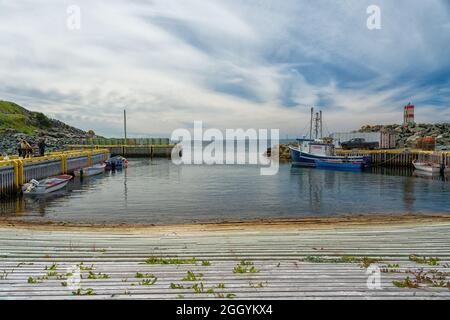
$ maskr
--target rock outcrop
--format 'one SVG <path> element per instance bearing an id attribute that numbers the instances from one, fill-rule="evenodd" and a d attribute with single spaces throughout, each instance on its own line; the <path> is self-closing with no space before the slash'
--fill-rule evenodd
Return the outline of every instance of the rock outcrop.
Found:
<path id="1" fill-rule="evenodd" d="M 44 138 L 47 146 L 47 151 L 54 151 L 63 149 L 65 145 L 78 143 L 82 139 L 88 138 L 88 133 L 84 131 L 68 125 L 58 120 L 49 118 L 42 113 L 30 111 L 12 102 L 4 101 L 0 101 L 0 154 L 17 154 L 17 145 L 24 138 L 32 147 L 38 143 L 39 139 Z"/>
<path id="2" fill-rule="evenodd" d="M 358 132 L 373 132 L 386 131 L 395 133 L 397 138 L 397 148 L 410 147 L 415 147 L 420 139 L 426 137 L 433 137 L 436 141 L 436 145 L 442 146 L 446 146 L 450 145 L 450 123 L 438 123 L 436 124 L 416 124 L 400 125 L 396 124 L 392 125 L 367 125 L 358 130 Z"/>

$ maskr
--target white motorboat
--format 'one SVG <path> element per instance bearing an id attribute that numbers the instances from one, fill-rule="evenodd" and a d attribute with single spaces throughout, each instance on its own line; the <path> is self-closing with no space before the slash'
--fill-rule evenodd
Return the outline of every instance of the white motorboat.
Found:
<path id="1" fill-rule="evenodd" d="M 38 181 L 34 179 L 22 186 L 22 190 L 24 194 L 44 194 L 56 191 L 61 189 L 65 187 L 70 180 L 72 179 L 72 175 L 60 175 L 51 177 Z"/>
<path id="2" fill-rule="evenodd" d="M 416 160 L 415 160 L 412 162 L 415 169 L 422 171 L 433 173 L 440 173 L 441 169 L 441 167 L 439 164 L 428 162 L 420 162 Z"/>
<path id="3" fill-rule="evenodd" d="M 88 167 L 79 168 L 74 171 L 74 175 L 77 177 L 84 177 L 91 176 L 103 173 L 105 171 L 106 163 L 99 163 L 101 164 L 96 164 L 92 166 Z"/>

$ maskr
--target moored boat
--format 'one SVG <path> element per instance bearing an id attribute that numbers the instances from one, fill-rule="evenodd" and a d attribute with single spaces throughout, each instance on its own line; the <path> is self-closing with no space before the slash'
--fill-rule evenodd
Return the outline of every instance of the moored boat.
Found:
<path id="1" fill-rule="evenodd" d="M 330 143 L 325 143 L 320 140 L 304 139 L 298 139 L 299 143 L 298 147 L 289 146 L 291 155 L 291 160 L 293 165 L 313 167 L 321 166 L 324 167 L 335 167 L 362 168 L 370 165 L 372 158 L 363 156 L 354 156 L 349 157 L 345 156 L 336 156 L 335 154 L 334 145 Z"/>
<path id="2" fill-rule="evenodd" d="M 61 189 L 65 187 L 70 180 L 72 179 L 72 175 L 57 175 L 59 176 L 54 176 L 38 181 L 34 179 L 27 183 L 22 187 L 23 194 L 44 194 L 56 191 Z"/>
<path id="3" fill-rule="evenodd" d="M 74 175 L 77 177 L 84 177 L 91 176 L 103 173 L 105 171 L 106 163 L 99 163 L 101 164 L 96 164 L 92 166 L 88 167 L 79 168 L 74 171 Z"/>
<path id="4" fill-rule="evenodd" d="M 440 173 L 441 169 L 441 167 L 439 164 L 428 162 L 420 162 L 416 160 L 415 160 L 412 162 L 415 169 L 422 171 L 433 173 Z"/>
<path id="5" fill-rule="evenodd" d="M 128 167 L 128 160 L 120 155 L 109 158 L 106 162 L 106 169 L 108 170 L 112 170 L 126 168 Z"/>

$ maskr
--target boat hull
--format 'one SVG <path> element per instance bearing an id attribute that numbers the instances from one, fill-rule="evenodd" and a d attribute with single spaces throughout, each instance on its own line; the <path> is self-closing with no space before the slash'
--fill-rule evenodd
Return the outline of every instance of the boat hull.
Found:
<path id="1" fill-rule="evenodd" d="M 29 188 L 29 184 L 24 185 L 23 190 L 23 194 L 26 195 L 41 194 L 45 194 L 53 192 L 61 189 L 65 187 L 72 178 L 72 176 L 68 175 L 62 175 L 58 176 L 50 177 L 49 178 L 39 181 L 39 184 L 33 188 Z"/>
<path id="2" fill-rule="evenodd" d="M 317 167 L 331 168 L 335 168 L 349 170 L 360 170 L 364 168 L 364 163 L 360 162 L 351 162 L 331 161 L 317 161 L 316 164 Z"/>
<path id="3" fill-rule="evenodd" d="M 100 165 L 96 165 L 89 167 L 80 168 L 74 171 L 74 175 L 77 177 L 84 177 L 96 175 L 103 173 L 105 170 L 106 164 L 98 164 Z"/>
<path id="4" fill-rule="evenodd" d="M 413 166 L 414 166 L 416 170 L 432 173 L 440 173 L 441 169 L 440 166 L 431 164 L 429 163 L 422 163 L 413 161 Z"/>
<path id="5" fill-rule="evenodd" d="M 292 147 L 290 147 L 291 160 L 293 165 L 312 167 L 316 167 L 320 166 L 325 167 L 337 167 L 360 168 L 370 166 L 371 158 L 362 156 L 360 157 L 351 157 L 329 156 L 325 156 L 312 154 L 304 152 Z"/>

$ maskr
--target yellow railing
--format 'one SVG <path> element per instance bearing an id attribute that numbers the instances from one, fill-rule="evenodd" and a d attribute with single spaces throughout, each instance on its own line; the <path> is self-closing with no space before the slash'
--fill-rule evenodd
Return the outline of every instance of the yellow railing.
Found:
<path id="1" fill-rule="evenodd" d="M 67 160 L 74 157 L 82 156 L 86 156 L 88 160 L 89 165 L 92 165 L 92 155 L 104 154 L 104 159 L 106 160 L 109 153 L 108 149 L 104 149 L 86 150 L 73 150 L 61 152 L 53 152 L 41 157 L 34 157 L 21 159 L 14 157 L 13 159 L 5 160 L 0 160 L 0 166 L 13 166 L 14 170 L 14 183 L 16 188 L 19 188 L 24 182 L 24 165 L 27 164 L 39 163 L 44 161 L 59 160 L 61 161 L 61 170 L 60 170 L 62 174 L 67 173 Z"/>
<path id="2" fill-rule="evenodd" d="M 88 145 L 67 145 L 67 147 L 72 148 L 79 148 L 88 149 L 93 147 L 95 149 L 110 148 L 117 147 L 115 148 L 128 147 L 144 147 L 148 148 L 151 147 L 162 148 L 166 148 L 170 147 L 171 148 L 175 146 L 175 144 L 147 144 L 149 145 L 144 144 L 140 144 L 130 145 L 131 144 L 126 145 L 122 145 L 116 144 L 118 145 L 96 145 L 92 146 Z"/>

